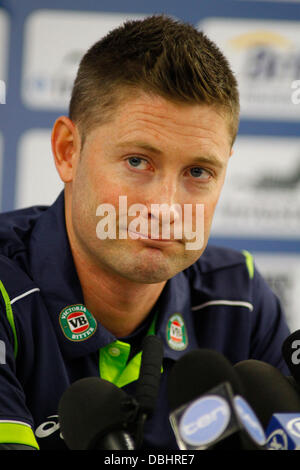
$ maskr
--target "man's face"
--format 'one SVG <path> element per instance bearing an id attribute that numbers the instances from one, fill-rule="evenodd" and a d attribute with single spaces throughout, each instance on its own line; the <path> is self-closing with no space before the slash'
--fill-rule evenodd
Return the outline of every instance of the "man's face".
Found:
<path id="1" fill-rule="evenodd" d="M 77 160 L 71 185 L 72 230 L 78 247 L 86 254 L 95 266 L 113 275 L 140 283 L 153 283 L 165 281 L 189 266 L 198 259 L 206 247 L 214 212 L 224 180 L 231 149 L 228 122 L 214 108 L 202 105 L 185 105 L 175 104 L 160 97 L 141 94 L 128 100 L 117 108 L 113 120 L 92 130 L 87 136 L 80 156 Z M 174 239 L 174 225 L 180 214 L 170 219 L 170 240 L 155 240 L 150 231 L 153 204 L 175 204 L 182 209 L 182 215 L 186 204 L 193 208 L 193 229 L 196 228 L 196 204 L 204 204 L 204 242 L 200 248 L 187 250 L 185 235 L 180 239 Z M 116 238 L 99 239 L 96 234 L 97 225 L 101 219 L 96 213 L 99 205 L 110 203 L 116 210 Z M 148 224 L 148 232 L 144 226 L 135 231 L 130 224 L 139 214 L 128 216 L 126 225 L 124 217 L 119 219 L 119 196 L 126 196 L 127 208 L 136 203 L 142 204 L 146 209 L 142 216 Z M 145 236 L 136 239 L 134 232 L 142 232 Z M 162 224 L 158 238 L 162 238 Z"/>

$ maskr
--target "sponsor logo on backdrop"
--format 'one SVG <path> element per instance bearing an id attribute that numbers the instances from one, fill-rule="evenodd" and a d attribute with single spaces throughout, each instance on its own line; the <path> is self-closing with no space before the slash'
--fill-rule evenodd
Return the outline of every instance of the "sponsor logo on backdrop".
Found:
<path id="1" fill-rule="evenodd" d="M 0 104 L 6 104 L 6 84 L 7 76 L 8 58 L 8 54 L 9 46 L 8 48 L 9 28 L 9 23 L 8 16 L 4 10 L 0 8 Z"/>
<path id="2" fill-rule="evenodd" d="M 6 104 L 6 83 L 2 80 L 0 80 L 0 104 Z"/>
<path id="3" fill-rule="evenodd" d="M 28 17 L 25 28 L 24 55 L 22 81 L 22 97 L 24 102 L 28 107 L 36 109 L 64 109 L 68 107 L 71 91 L 80 60 L 89 47 L 110 31 L 128 19 L 143 18 L 145 15 L 115 13 L 44 10 L 37 10 Z"/>
<path id="4" fill-rule="evenodd" d="M 287 322 L 291 331 L 297 331 L 300 327 L 300 320 L 299 315 L 300 303 L 299 299 L 300 283 L 300 258 L 299 254 L 295 253 L 289 255 L 281 253 L 277 254 L 273 253 L 269 254 L 263 253 L 256 253 L 254 256 L 255 263 L 257 267 L 270 287 L 279 299 L 284 310 Z M 299 349 L 295 348 L 294 355 L 294 360 L 298 360 L 300 356 L 299 353 Z"/>
<path id="5" fill-rule="evenodd" d="M 15 208 L 28 207 L 34 205 L 48 205 L 53 203 L 63 188 L 63 184 L 56 170 L 51 149 L 51 129 L 30 129 L 21 136 L 19 142 L 17 155 L 16 176 L 15 202 Z"/>
<path id="6" fill-rule="evenodd" d="M 300 80 L 294 80 L 292 83 L 291 87 L 293 91 L 291 97 L 292 103 L 296 105 L 300 104 Z M 299 74 L 300 76 L 300 73 Z"/>
<path id="7" fill-rule="evenodd" d="M 293 106 L 293 101 L 298 100 L 299 92 L 291 90 L 292 83 L 300 79 L 300 22 L 292 21 L 284 21 L 219 18 L 211 18 L 199 23 L 198 28 L 203 30 L 209 37 L 217 43 L 228 59 L 238 79 L 241 99 L 241 116 L 258 119 L 287 119 L 298 120 L 300 116 L 300 108 Z"/>
<path id="8" fill-rule="evenodd" d="M 300 234 L 300 139 L 284 138 L 256 138 L 246 137 L 239 137 L 235 143 L 234 155 L 230 158 L 227 176 L 213 222 L 212 233 L 219 236 L 298 239 Z"/>

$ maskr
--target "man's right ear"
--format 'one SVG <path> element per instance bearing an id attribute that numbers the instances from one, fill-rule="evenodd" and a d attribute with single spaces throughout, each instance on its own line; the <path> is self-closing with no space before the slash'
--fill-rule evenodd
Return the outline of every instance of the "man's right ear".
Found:
<path id="1" fill-rule="evenodd" d="M 75 124 L 67 116 L 60 116 L 55 122 L 52 130 L 51 141 L 52 150 L 56 167 L 61 179 L 64 183 L 68 183 L 72 181 L 76 170 L 76 164 L 80 155 L 80 138 L 78 130 Z"/>

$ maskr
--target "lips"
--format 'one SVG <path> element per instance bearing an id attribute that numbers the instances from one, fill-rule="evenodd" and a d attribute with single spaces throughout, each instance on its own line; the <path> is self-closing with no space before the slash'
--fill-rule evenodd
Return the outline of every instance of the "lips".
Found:
<path id="1" fill-rule="evenodd" d="M 136 232 L 129 230 L 128 231 L 129 235 L 130 233 L 130 238 L 135 239 L 142 239 L 154 241 L 163 242 L 170 242 L 175 241 L 174 239 L 170 238 L 152 238 L 151 235 L 145 234 L 139 233 L 141 232 Z M 178 241 L 177 239 L 176 241 Z"/>

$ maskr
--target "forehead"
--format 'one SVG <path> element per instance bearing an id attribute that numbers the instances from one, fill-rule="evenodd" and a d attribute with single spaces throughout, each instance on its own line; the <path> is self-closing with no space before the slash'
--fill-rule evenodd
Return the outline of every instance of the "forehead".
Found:
<path id="1" fill-rule="evenodd" d="M 230 147 L 231 137 L 229 126 L 229 119 L 222 110 L 205 104 L 190 104 L 176 103 L 157 95 L 142 93 L 121 100 L 111 116 L 111 120 L 96 128 L 91 132 L 96 138 L 108 132 L 111 142 L 122 142 L 145 139 L 146 136 L 150 143 L 177 143 L 181 145 L 189 145 L 212 144 Z"/>

